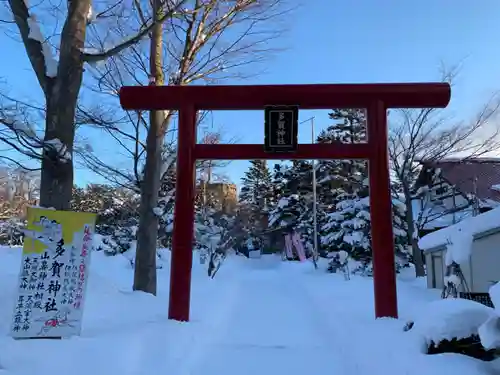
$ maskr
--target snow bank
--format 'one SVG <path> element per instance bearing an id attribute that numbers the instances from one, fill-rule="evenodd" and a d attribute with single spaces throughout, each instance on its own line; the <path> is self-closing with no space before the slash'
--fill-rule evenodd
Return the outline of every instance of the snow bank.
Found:
<path id="1" fill-rule="evenodd" d="M 481 341 L 482 345 L 487 349 L 500 348 L 500 283 L 497 283 L 491 287 L 489 291 L 490 297 L 495 308 L 495 315 L 485 322 L 479 329 L 479 334 Z"/>
<path id="2" fill-rule="evenodd" d="M 192 347 L 200 340 L 200 336 L 210 336 L 214 330 L 220 329 L 221 320 L 226 314 L 226 301 L 234 297 L 235 289 L 233 284 L 226 281 L 232 270 L 238 272 L 239 267 L 228 261 L 229 267 L 225 264 L 215 279 L 209 281 L 205 266 L 193 261 L 191 309 L 191 324 L 186 324 L 168 320 L 169 266 L 158 271 L 158 293 L 156 297 L 145 293 L 132 291 L 133 271 L 128 260 L 123 256 L 107 256 L 101 251 L 92 254 L 81 337 L 61 340 L 14 340 L 8 337 L 13 316 L 16 289 L 21 259 L 21 248 L 0 247 L 0 317 L 0 366 L 10 375 L 26 375 L 38 372 L 49 372 L 55 375 L 71 374 L 82 375 L 91 373 L 102 374 L 130 374 L 166 372 L 181 368 Z M 166 263 L 170 263 L 170 252 L 166 251 L 162 254 Z M 201 324 L 207 320 L 212 324 Z"/>
<path id="3" fill-rule="evenodd" d="M 431 342 L 438 343 L 443 340 L 450 340 L 454 338 L 460 339 L 469 337 L 474 334 L 478 334 L 478 330 L 481 325 L 491 317 L 494 316 L 494 310 L 489 307 L 473 301 L 464 299 L 442 299 L 428 304 L 425 310 L 415 319 L 412 331 L 416 332 L 424 341 L 427 347 Z"/>
<path id="4" fill-rule="evenodd" d="M 500 226 L 500 208 L 495 208 L 495 209 L 474 217 L 470 217 L 463 220 L 456 224 L 429 234 L 420 239 L 419 245 L 422 250 L 427 250 L 438 247 L 445 244 L 456 237 L 467 236 L 473 236 L 479 233 L 487 231 L 496 228 Z"/>
<path id="5" fill-rule="evenodd" d="M 490 287 L 489 292 L 490 297 L 494 306 L 496 306 L 496 309 L 500 316 L 500 283 L 496 283 Z"/>
<path id="6" fill-rule="evenodd" d="M 158 271 L 158 297 L 131 291 L 133 272 L 127 259 L 121 255 L 107 257 L 101 251 L 92 254 L 82 336 L 64 340 L 11 340 L 7 335 L 11 321 L 21 253 L 20 248 L 0 248 L 0 359 L 1 375 L 29 375 L 46 372 L 56 375 L 120 374 L 124 375 L 168 373 L 183 375 L 242 374 L 272 373 L 304 374 L 308 373 L 349 375 L 372 374 L 437 375 L 448 373 L 475 375 L 494 375 L 500 361 L 487 363 L 458 354 L 426 355 L 421 352 L 422 337 L 436 338 L 434 330 L 449 338 L 450 329 L 445 330 L 445 321 L 453 322 L 454 311 L 470 311 L 465 318 L 477 322 L 481 314 L 487 318 L 492 309 L 466 300 L 447 300 L 429 303 L 439 298 L 439 293 L 415 282 L 415 278 L 398 276 L 398 305 L 401 319 L 374 319 L 373 279 L 354 276 L 348 282 L 341 276 L 316 271 L 310 263 L 282 262 L 279 256 L 266 255 L 259 259 L 229 256 L 215 279 L 208 279 L 205 266 L 193 262 L 191 321 L 187 324 L 167 320 L 169 280 L 169 266 Z M 414 328 L 420 335 L 402 331 L 403 322 L 409 318 L 416 320 Z M 452 333 L 466 335 L 473 330 L 467 321 L 468 331 L 453 327 Z M 165 263 L 170 263 L 169 251 L 164 252 Z M 320 267 L 325 268 L 328 260 L 319 259 Z"/>
<path id="7" fill-rule="evenodd" d="M 500 316 L 494 316 L 489 318 L 486 322 L 481 325 L 478 330 L 481 342 L 484 348 L 488 350 L 496 348 L 500 348 Z"/>

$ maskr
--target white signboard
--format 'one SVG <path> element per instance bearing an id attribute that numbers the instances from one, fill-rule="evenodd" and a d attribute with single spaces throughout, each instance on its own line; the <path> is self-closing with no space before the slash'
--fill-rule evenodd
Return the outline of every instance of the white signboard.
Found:
<path id="1" fill-rule="evenodd" d="M 95 214 L 48 210 L 31 207 L 28 211 L 28 228 L 25 232 L 25 238 L 17 298 L 15 302 L 13 321 L 11 327 L 11 337 L 18 338 L 67 337 L 80 334 L 84 300 L 95 221 Z"/>

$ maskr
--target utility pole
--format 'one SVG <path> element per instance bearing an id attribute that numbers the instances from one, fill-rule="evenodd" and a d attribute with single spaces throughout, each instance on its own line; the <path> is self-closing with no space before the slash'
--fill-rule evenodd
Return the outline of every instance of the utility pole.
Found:
<path id="1" fill-rule="evenodd" d="M 316 161 L 312 159 L 312 177 L 313 199 L 313 246 L 314 248 L 312 257 L 315 269 L 319 268 L 318 267 L 317 263 L 318 257 L 318 244 L 317 221 L 317 207 L 316 170 Z M 315 117 L 314 116 L 310 118 L 301 122 L 301 124 L 310 121 L 311 125 L 311 143 L 313 144 L 315 143 L 314 122 Z"/>
<path id="2" fill-rule="evenodd" d="M 473 216 L 477 216 L 479 213 L 479 204 L 477 188 L 477 183 L 478 179 L 477 176 L 474 176 L 473 181 L 473 210 L 472 214 Z"/>

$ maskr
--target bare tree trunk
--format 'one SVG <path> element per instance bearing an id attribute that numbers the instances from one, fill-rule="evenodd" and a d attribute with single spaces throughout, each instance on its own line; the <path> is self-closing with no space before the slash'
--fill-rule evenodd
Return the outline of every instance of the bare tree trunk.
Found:
<path id="1" fill-rule="evenodd" d="M 67 152 L 71 156 L 75 132 L 74 120 L 78 94 L 82 79 L 83 69 L 80 58 L 68 67 L 59 67 L 68 71 L 51 89 L 47 97 L 47 103 L 45 141 L 59 139 L 67 148 Z M 73 180 L 73 160 L 50 149 L 44 149 L 42 163 L 40 193 L 40 207 L 52 207 L 59 210 L 69 210 L 72 196 Z M 61 88 L 68 87 L 67 91 Z"/>
<path id="2" fill-rule="evenodd" d="M 72 195 L 73 181 L 73 164 L 72 155 L 75 132 L 75 115 L 78 97 L 83 79 L 83 61 L 81 57 L 81 51 L 84 45 L 87 22 L 86 17 L 90 7 L 90 0 L 81 0 L 79 1 L 69 2 L 68 16 L 62 31 L 62 35 L 60 47 L 60 54 L 57 78 L 50 81 L 45 90 L 47 107 L 45 135 L 44 141 L 59 139 L 67 149 L 68 157 L 61 155 L 57 158 L 51 158 L 47 151 L 43 154 L 40 193 L 40 205 L 44 207 L 51 207 L 61 210 L 69 209 Z"/>
<path id="3" fill-rule="evenodd" d="M 72 160 L 68 160 L 64 161 L 52 152 L 44 152 L 43 155 L 41 168 L 40 206 L 54 208 L 60 210 L 69 210 L 72 196 L 73 178 L 73 164 Z M 74 119 L 74 115 L 62 116 L 57 115 L 59 108 L 46 113 L 47 130 L 45 136 L 45 140 L 58 138 L 65 144 L 72 145 L 74 136 L 74 128 L 73 123 Z M 73 108 L 69 102 L 66 107 L 70 113 L 70 108 Z"/>
<path id="4" fill-rule="evenodd" d="M 31 27 L 29 21 L 36 22 L 30 15 L 26 2 L 15 0 L 9 0 L 10 7 L 32 66 L 46 99 L 46 125 L 44 142 L 58 140 L 67 148 L 58 152 L 57 148 L 44 147 L 42 162 L 42 167 L 40 193 L 40 205 L 61 210 L 69 209 L 73 184 L 73 163 L 71 158 L 75 133 L 75 115 L 77 102 L 83 76 L 83 67 L 82 50 L 84 45 L 87 23 L 86 17 L 89 12 L 90 0 L 68 1 L 68 14 L 62 29 L 59 54 L 59 63 L 56 76 L 48 75 L 47 68 L 49 63 L 43 49 L 42 42 L 30 36 Z"/>
<path id="5" fill-rule="evenodd" d="M 117 54 L 140 41 L 156 28 L 161 41 L 161 23 L 168 19 L 185 4 L 186 0 L 177 1 L 174 7 L 163 10 L 160 18 L 156 15 L 154 23 L 143 23 L 137 33 L 132 37 L 128 37 L 121 43 L 113 47 L 97 53 L 88 53 L 84 51 L 87 24 L 91 13 L 91 0 L 72 0 L 61 6 L 56 5 L 47 12 L 54 16 L 53 10 L 57 10 L 57 15 L 63 14 L 63 8 L 68 7 L 62 30 L 54 32 L 60 36 L 58 65 L 50 54 L 49 38 L 44 39 L 34 14 L 30 12 L 29 2 L 22 0 L 7 0 L 32 67 L 46 100 L 46 127 L 43 147 L 40 195 L 40 205 L 62 210 L 69 209 L 73 184 L 73 166 L 72 157 L 75 132 L 75 117 L 78 97 L 82 83 L 84 62 L 95 63 Z M 50 23 L 56 25 L 62 23 L 60 18 Z M 61 144 L 66 148 L 60 151 L 58 149 Z M 157 9 L 161 9 L 159 3 Z"/>
<path id="6" fill-rule="evenodd" d="M 412 248 L 412 255 L 414 263 L 416 277 L 425 277 L 425 270 L 420 248 L 418 245 L 418 241 L 415 237 L 415 228 L 413 214 L 413 209 L 411 195 L 410 190 L 407 186 L 403 186 L 403 191 L 405 199 L 405 203 L 407 208 L 406 213 L 406 220 L 408 228 L 407 230 L 408 240 Z"/>
<path id="7" fill-rule="evenodd" d="M 158 219 L 153 210 L 157 206 L 160 187 L 160 170 L 162 159 L 162 151 L 164 139 L 163 125 L 164 121 L 164 111 L 150 111 L 150 122 L 146 142 L 146 159 L 143 179 L 141 183 L 141 195 L 139 227 L 137 234 L 137 246 L 133 289 L 142 291 L 156 295 L 157 289 L 156 258 L 156 251 L 158 231 Z M 162 68 L 162 39 L 163 25 L 157 22 L 152 31 L 150 56 L 151 84 L 158 85 L 164 85 L 164 78 Z M 162 18 L 161 11 L 161 0 L 154 0 L 153 5 L 154 16 L 158 19 Z"/>

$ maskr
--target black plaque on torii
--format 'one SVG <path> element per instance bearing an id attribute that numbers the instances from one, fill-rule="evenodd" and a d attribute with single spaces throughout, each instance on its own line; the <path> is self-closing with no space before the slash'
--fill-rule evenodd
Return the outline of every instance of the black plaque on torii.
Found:
<path id="1" fill-rule="evenodd" d="M 293 152 L 297 150 L 298 140 L 298 106 L 288 105 L 282 105 L 278 106 L 266 106 L 264 110 L 265 112 L 265 128 L 264 151 L 270 153 Z"/>

